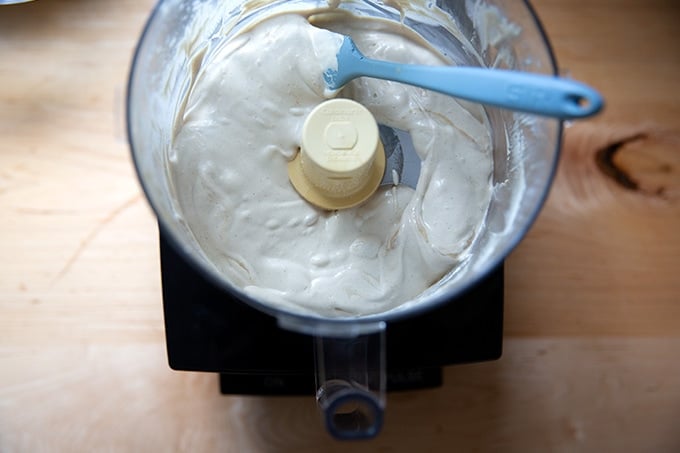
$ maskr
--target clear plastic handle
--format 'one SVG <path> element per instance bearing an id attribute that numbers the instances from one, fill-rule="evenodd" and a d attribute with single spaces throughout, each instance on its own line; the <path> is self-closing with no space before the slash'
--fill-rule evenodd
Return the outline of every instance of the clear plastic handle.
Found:
<path id="1" fill-rule="evenodd" d="M 381 430 L 385 405 L 386 377 L 385 346 L 386 323 L 316 322 L 283 315 L 278 317 L 278 323 L 283 328 L 314 336 L 314 358 L 316 366 L 317 402 L 323 416 L 328 432 L 337 439 L 367 439 L 375 437 Z"/>
<path id="2" fill-rule="evenodd" d="M 317 370 L 317 402 L 323 414 L 328 432 L 334 437 L 340 439 L 366 439 L 374 437 L 381 431 L 385 402 L 385 332 L 383 326 L 378 332 L 347 338 L 316 337 L 314 350 Z"/>

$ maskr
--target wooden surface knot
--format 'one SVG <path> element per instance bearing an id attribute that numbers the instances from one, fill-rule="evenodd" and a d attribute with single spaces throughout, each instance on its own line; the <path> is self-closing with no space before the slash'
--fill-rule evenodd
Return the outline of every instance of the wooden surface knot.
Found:
<path id="1" fill-rule="evenodd" d="M 673 203 L 680 199 L 680 131 L 665 129 L 652 125 L 630 125 L 606 124 L 585 122 L 566 128 L 560 164 L 561 168 L 556 181 L 556 186 L 563 190 L 562 196 L 580 201 L 597 199 L 602 202 L 604 198 L 624 199 L 631 195 L 638 197 L 638 201 L 653 199 Z"/>
<path id="2" fill-rule="evenodd" d="M 595 154 L 595 161 L 597 166 L 603 174 L 625 189 L 636 191 L 648 196 L 653 196 L 665 199 L 674 199 L 680 195 L 680 155 L 678 151 L 680 143 L 680 136 L 677 132 L 652 130 L 636 133 L 613 142 L 597 150 Z"/>

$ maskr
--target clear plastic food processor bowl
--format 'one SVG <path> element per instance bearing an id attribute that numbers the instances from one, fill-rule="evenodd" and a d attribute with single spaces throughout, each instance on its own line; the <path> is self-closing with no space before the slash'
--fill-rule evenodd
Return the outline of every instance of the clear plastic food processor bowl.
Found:
<path id="1" fill-rule="evenodd" d="M 556 120 L 492 108 L 485 108 L 491 126 L 494 152 L 493 195 L 484 230 L 473 245 L 467 260 L 418 297 L 388 312 L 349 318 L 328 318 L 279 309 L 247 295 L 218 272 L 201 251 L 186 223 L 181 220 L 166 165 L 179 104 L 189 86 L 192 70 L 188 46 L 183 45 L 188 35 L 193 37 L 193 47 L 202 42 L 208 43 L 223 23 L 233 22 L 236 29 L 256 15 L 278 8 L 335 7 L 350 10 L 356 15 L 378 17 L 403 23 L 417 32 L 443 55 L 458 64 L 511 69 L 547 74 L 556 73 L 556 64 L 546 37 L 529 3 L 515 0 L 411 2 L 403 1 L 309 1 L 161 0 L 155 7 L 139 42 L 130 73 L 127 103 L 127 120 L 129 139 L 137 172 L 145 193 L 157 217 L 162 232 L 184 258 L 210 280 L 240 300 L 276 318 L 281 327 L 314 336 L 318 388 L 317 399 L 331 434 L 339 438 L 367 438 L 375 436 L 380 430 L 385 402 L 385 330 L 388 321 L 411 316 L 445 303 L 455 303 L 455 298 L 497 266 L 523 237 L 536 217 L 549 189 L 559 154 L 561 123 Z"/>

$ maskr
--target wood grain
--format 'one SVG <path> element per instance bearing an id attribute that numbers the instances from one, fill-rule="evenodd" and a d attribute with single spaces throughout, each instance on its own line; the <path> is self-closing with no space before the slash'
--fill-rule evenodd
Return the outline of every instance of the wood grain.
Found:
<path id="1" fill-rule="evenodd" d="M 312 452 L 369 451 L 585 451 L 680 452 L 680 278 L 680 147 L 680 51 L 680 2 L 654 0 L 534 1 L 564 70 L 601 90 L 608 101 L 603 116 L 567 127 L 562 158 L 555 184 L 536 224 L 507 261 L 505 353 L 498 362 L 448 368 L 442 389 L 390 395 L 385 430 L 375 441 L 357 444 L 335 443 L 323 431 L 312 398 L 221 397 L 215 375 L 170 371 L 165 356 L 156 224 L 136 181 L 124 135 L 123 114 L 125 84 L 132 50 L 152 5 L 152 1 L 39 0 L 28 4 L 0 7 L 0 295 L 0 452 L 144 451 Z"/>

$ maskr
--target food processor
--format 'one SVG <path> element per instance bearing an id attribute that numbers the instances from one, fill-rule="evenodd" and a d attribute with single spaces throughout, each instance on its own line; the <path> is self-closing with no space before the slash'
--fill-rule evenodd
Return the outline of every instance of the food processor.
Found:
<path id="1" fill-rule="evenodd" d="M 169 361 L 172 369 L 220 372 L 222 393 L 265 394 L 315 394 L 328 430 L 337 439 L 357 439 L 375 437 L 382 426 L 387 391 L 440 385 L 442 365 L 496 359 L 502 353 L 503 260 L 530 228 L 549 190 L 558 158 L 562 125 L 559 120 L 488 106 L 484 111 L 490 125 L 493 145 L 492 199 L 486 213 L 483 231 L 476 239 L 466 259 L 423 293 L 392 310 L 364 315 L 331 317 L 277 307 L 246 293 L 213 266 L 201 251 L 187 223 L 180 217 L 168 166 L 168 152 L 174 136 L 178 110 L 195 74 L 189 48 L 209 43 L 226 23 L 234 30 L 245 27 L 251 19 L 274 9 L 339 8 L 361 17 L 374 17 L 400 23 L 417 33 L 445 58 L 456 64 L 555 75 L 556 64 L 544 32 L 529 3 L 512 0 L 412 2 L 354 0 L 346 1 L 295 0 L 291 1 L 160 0 L 153 11 L 137 47 L 129 79 L 127 113 L 128 135 L 138 176 L 159 223 L 165 321 Z M 379 131 L 387 154 L 401 154 L 402 178 L 413 178 L 407 156 L 411 145 L 401 131 Z M 184 45 L 190 34 L 192 46 Z"/>

